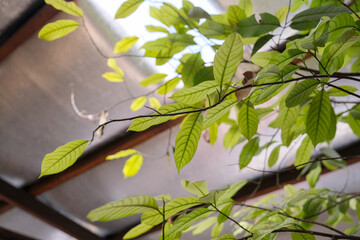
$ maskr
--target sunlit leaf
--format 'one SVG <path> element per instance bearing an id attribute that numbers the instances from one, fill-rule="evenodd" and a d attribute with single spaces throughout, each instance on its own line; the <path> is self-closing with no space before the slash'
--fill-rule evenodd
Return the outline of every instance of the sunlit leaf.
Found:
<path id="1" fill-rule="evenodd" d="M 296 153 L 296 159 L 294 163 L 294 167 L 295 165 L 297 169 L 300 169 L 306 166 L 305 164 L 309 162 L 313 148 L 314 148 L 312 143 L 309 137 L 307 135 L 303 140 L 301 144 Z"/>
<path id="2" fill-rule="evenodd" d="M 215 238 L 216 237 L 220 235 L 222 230 L 223 230 L 224 226 L 224 224 L 222 223 L 216 223 L 213 227 L 211 233 L 211 237 Z"/>
<path id="3" fill-rule="evenodd" d="M 152 209 L 157 210 L 158 206 L 156 201 L 153 197 L 145 195 L 137 195 L 139 196 L 128 197 L 124 199 L 106 204 L 105 205 L 91 211 L 88 213 L 87 218 L 91 221 L 109 221 L 122 218 L 133 215 L 141 213 L 147 210 L 151 210 Z"/>
<path id="4" fill-rule="evenodd" d="M 126 53 L 129 49 L 135 45 L 139 38 L 135 36 L 131 37 L 126 37 L 117 42 L 114 47 L 114 53 Z"/>
<path id="5" fill-rule="evenodd" d="M 239 141 L 242 135 L 241 134 L 240 130 L 238 126 L 232 126 L 225 134 L 223 140 L 223 144 L 226 149 L 229 149 L 235 146 Z"/>
<path id="6" fill-rule="evenodd" d="M 169 32 L 166 28 L 159 26 L 147 25 L 146 27 L 147 31 L 152 32 L 158 32 L 169 33 Z"/>
<path id="7" fill-rule="evenodd" d="M 131 156 L 126 162 L 123 169 L 124 178 L 131 177 L 137 174 L 141 167 L 143 162 L 143 158 L 142 155 L 136 154 L 135 154 Z"/>
<path id="8" fill-rule="evenodd" d="M 327 91 L 328 95 L 334 97 L 339 97 L 346 96 L 350 95 L 348 93 L 336 88 L 331 88 L 331 89 Z M 344 89 L 348 91 L 353 93 L 357 91 L 358 89 L 352 86 L 338 86 L 342 89 Z"/>
<path id="9" fill-rule="evenodd" d="M 307 174 L 306 179 L 309 184 L 311 187 L 315 187 L 316 184 L 320 176 L 321 172 L 321 170 L 322 170 L 320 165 L 317 166 L 317 167 L 313 169 Z"/>
<path id="10" fill-rule="evenodd" d="M 220 87 L 221 87 L 230 81 L 231 78 L 235 73 L 242 59 L 243 55 L 243 46 L 241 40 L 240 35 L 236 33 L 232 33 L 227 37 L 225 41 L 218 50 L 215 55 L 214 62 L 214 72 L 215 80 L 219 83 Z"/>
<path id="11" fill-rule="evenodd" d="M 227 14 L 229 23 L 233 26 L 234 26 L 240 22 L 241 20 L 246 18 L 247 17 L 243 9 L 236 5 L 230 5 L 227 10 Z"/>
<path id="12" fill-rule="evenodd" d="M 75 2 L 67 2 L 64 0 L 45 0 L 46 4 L 48 4 L 52 6 L 58 10 L 63 11 L 69 14 L 74 16 L 83 17 L 83 13 L 81 9 L 77 6 Z"/>
<path id="13" fill-rule="evenodd" d="M 203 100 L 208 95 L 209 95 L 217 90 L 218 84 L 216 81 L 205 81 L 196 86 L 189 88 L 185 88 L 174 93 L 170 98 L 177 102 L 183 102 L 189 104 L 189 105 L 197 103 Z"/>
<path id="14" fill-rule="evenodd" d="M 270 168 L 274 166 L 276 163 L 278 159 L 281 146 L 282 145 L 279 145 L 273 149 L 271 153 L 268 161 L 268 165 Z"/>
<path id="15" fill-rule="evenodd" d="M 55 39 L 61 38 L 67 35 L 72 32 L 77 28 L 79 27 L 79 23 L 73 20 L 58 20 L 55 22 L 49 23 L 44 26 L 40 31 L 38 35 L 39 38 L 48 41 L 57 40 Z"/>
<path id="16" fill-rule="evenodd" d="M 292 240 L 315 240 L 315 236 L 310 234 L 300 233 L 291 233 L 291 236 Z"/>
<path id="17" fill-rule="evenodd" d="M 233 235 L 229 234 L 224 234 L 226 235 L 223 235 L 220 237 L 215 240 L 236 240 L 236 239 Z"/>
<path id="18" fill-rule="evenodd" d="M 197 72 L 203 67 L 204 63 L 204 62 L 201 57 L 201 54 L 199 53 L 195 54 L 193 54 L 187 59 L 185 63 L 183 63 L 182 75 L 182 79 L 186 87 L 189 87 L 194 86 L 195 79 L 194 78 Z"/>
<path id="19" fill-rule="evenodd" d="M 123 82 L 124 79 L 123 76 L 118 73 L 114 72 L 107 72 L 103 74 L 102 73 L 102 77 L 111 82 Z"/>
<path id="20" fill-rule="evenodd" d="M 260 141 L 258 137 L 251 139 L 243 148 L 240 155 L 239 160 L 239 165 L 240 169 L 242 169 L 246 167 L 250 162 L 257 151 L 259 147 L 259 141 Z"/>
<path id="21" fill-rule="evenodd" d="M 137 153 L 137 150 L 133 149 L 128 149 L 126 150 L 122 150 L 114 154 L 110 155 L 109 154 L 106 158 L 106 160 L 111 160 L 118 159 L 123 157 L 127 157 L 136 153 Z"/>
<path id="22" fill-rule="evenodd" d="M 124 75 L 122 70 L 118 65 L 115 59 L 113 58 L 109 58 L 107 62 L 108 67 L 112 68 L 119 76 L 123 77 L 123 75 Z"/>
<path id="23" fill-rule="evenodd" d="M 151 107 L 157 110 L 161 107 L 161 103 L 160 102 L 157 98 L 153 97 L 150 97 L 149 99 L 150 107 Z"/>
<path id="24" fill-rule="evenodd" d="M 141 81 L 140 84 L 141 85 L 145 87 L 147 86 L 161 82 L 167 75 L 165 74 L 155 73 Z"/>
<path id="25" fill-rule="evenodd" d="M 176 138 L 175 145 L 175 150 L 174 157 L 176 165 L 178 172 L 187 164 L 190 162 L 196 151 L 198 143 L 200 139 L 202 130 L 203 120 L 201 112 L 199 113 L 193 113 L 188 116 L 183 123 Z"/>
<path id="26" fill-rule="evenodd" d="M 238 117 L 240 132 L 249 140 L 256 134 L 258 127 L 259 121 L 256 110 L 255 109 L 250 101 L 247 101 L 242 104 L 240 108 Z"/>
<path id="27" fill-rule="evenodd" d="M 163 84 L 158 90 L 157 93 L 160 94 L 164 94 L 168 93 L 173 90 L 174 90 L 181 80 L 180 78 L 176 77 L 172 79 Z"/>
<path id="28" fill-rule="evenodd" d="M 145 104 L 147 100 L 147 97 L 146 96 L 142 96 L 137 98 L 133 101 L 133 102 L 130 107 L 132 111 L 137 111 L 141 109 Z"/>
<path id="29" fill-rule="evenodd" d="M 238 101 L 233 99 L 226 99 L 216 106 L 208 110 L 205 116 L 203 125 L 203 129 L 205 129 L 207 128 L 218 120 L 222 117 L 227 113 L 228 113 L 233 106 L 238 103 Z"/>
<path id="30" fill-rule="evenodd" d="M 282 23 L 285 19 L 287 15 L 289 10 L 289 6 L 286 6 L 282 7 L 276 11 L 275 16 L 276 17 L 278 18 L 280 23 Z"/>
<path id="31" fill-rule="evenodd" d="M 312 142 L 315 147 L 318 143 L 326 141 L 328 138 L 328 128 L 331 122 L 331 110 L 332 106 L 331 105 L 330 100 L 325 90 L 320 90 L 316 95 L 311 103 L 309 112 L 307 117 L 306 126 L 306 131 Z"/>
<path id="32" fill-rule="evenodd" d="M 137 8 L 145 1 L 143 0 L 128 0 L 124 2 L 117 11 L 115 17 L 115 19 L 124 18 L 130 15 L 137 10 Z"/>
<path id="33" fill-rule="evenodd" d="M 216 140 L 217 140 L 218 130 L 218 125 L 219 124 L 216 123 L 212 124 L 209 128 L 209 141 L 211 145 L 215 144 Z"/>
<path id="34" fill-rule="evenodd" d="M 85 151 L 88 141 L 86 140 L 74 140 L 76 141 L 69 142 L 64 145 L 57 148 L 51 153 L 46 154 L 42 162 L 41 169 L 41 173 L 39 178 L 45 175 L 49 175 L 58 173 L 63 171 L 74 164 L 80 155 Z"/>
<path id="35" fill-rule="evenodd" d="M 137 237 L 149 231 L 154 226 L 143 224 L 145 223 L 141 223 L 131 229 L 124 235 L 123 239 L 132 239 Z"/>
<path id="36" fill-rule="evenodd" d="M 253 6 L 251 0 L 239 0 L 238 5 L 245 13 L 248 17 L 252 15 L 253 11 Z"/>
<path id="37" fill-rule="evenodd" d="M 206 195 L 209 193 L 208 190 L 207 186 L 205 181 L 199 181 L 191 182 L 187 180 L 183 179 L 182 181 L 181 179 L 181 184 L 185 190 L 196 195 L 198 195 L 198 197 L 201 197 Z"/>

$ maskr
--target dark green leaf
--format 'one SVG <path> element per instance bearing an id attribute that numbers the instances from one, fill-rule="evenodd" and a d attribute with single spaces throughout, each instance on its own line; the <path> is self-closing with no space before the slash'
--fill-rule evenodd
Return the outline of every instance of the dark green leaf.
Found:
<path id="1" fill-rule="evenodd" d="M 192 18 L 197 19 L 203 18 L 211 20 L 211 17 L 206 11 L 199 7 L 194 7 L 192 8 L 191 8 L 188 14 L 188 17 Z"/>
<path id="2" fill-rule="evenodd" d="M 195 85 L 195 80 L 194 78 L 198 71 L 203 67 L 204 63 L 204 62 L 201 57 L 201 54 L 199 53 L 195 54 L 192 54 L 186 61 L 183 65 L 182 74 L 182 79 L 185 85 L 185 87 L 190 87 Z"/>
<path id="3" fill-rule="evenodd" d="M 225 27 L 219 23 L 215 22 L 211 20 L 208 20 L 206 21 L 198 27 L 199 32 L 208 38 L 220 39 L 224 39 L 226 38 L 225 31 Z"/>
<path id="4" fill-rule="evenodd" d="M 222 118 L 225 114 L 227 114 L 234 105 L 238 103 L 238 101 L 233 99 L 227 99 L 223 101 L 218 105 L 208 110 L 205 116 L 203 125 L 203 129 L 205 129 L 207 128 L 218 120 Z"/>
<path id="5" fill-rule="evenodd" d="M 274 35 L 268 34 L 266 35 L 265 35 L 259 38 L 254 45 L 251 55 L 252 56 L 259 50 L 270 40 L 274 37 Z"/>
<path id="6" fill-rule="evenodd" d="M 238 24 L 238 31 L 241 35 L 243 37 L 252 37 L 259 36 L 274 30 L 281 25 L 278 19 L 274 16 L 268 13 L 260 13 L 261 21 L 259 22 L 256 20 L 255 15 L 253 15 L 245 19 L 241 20 Z"/>
<path id="7" fill-rule="evenodd" d="M 286 106 L 289 108 L 297 106 L 302 104 L 306 101 L 308 97 L 319 83 L 320 82 L 314 79 L 308 79 L 306 80 L 296 84 L 291 90 L 286 98 Z"/>

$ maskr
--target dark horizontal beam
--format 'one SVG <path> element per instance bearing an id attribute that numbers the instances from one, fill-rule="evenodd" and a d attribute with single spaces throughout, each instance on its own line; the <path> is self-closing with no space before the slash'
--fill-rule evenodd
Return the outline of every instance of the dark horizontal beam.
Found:
<path id="1" fill-rule="evenodd" d="M 33 196 L 26 192 L 13 186 L 1 179 L 0 180 L 0 197 L 5 201 L 25 211 L 30 214 L 55 227 L 77 239 L 96 240 L 101 240 L 102 238 L 98 236 L 74 222 L 38 200 Z"/>
<path id="2" fill-rule="evenodd" d="M 56 187 L 65 182 L 105 162 L 106 156 L 113 154 L 121 150 L 125 150 L 129 148 L 132 148 L 148 140 L 162 132 L 181 122 L 183 118 L 181 117 L 174 120 L 152 127 L 145 131 L 141 132 L 128 132 L 124 133 L 122 132 L 108 140 L 102 142 L 97 145 L 83 154 L 72 167 L 61 173 L 54 175 L 44 177 L 37 181 L 24 187 L 23 190 L 33 195 L 38 195 Z M 0 201 L 0 214 L 5 212 L 11 208 L 11 205 Z"/>
<path id="3" fill-rule="evenodd" d="M 7 229 L 0 227 L 0 239 L 7 240 L 36 240 L 35 238 L 29 237 L 19 233 L 11 231 Z"/>

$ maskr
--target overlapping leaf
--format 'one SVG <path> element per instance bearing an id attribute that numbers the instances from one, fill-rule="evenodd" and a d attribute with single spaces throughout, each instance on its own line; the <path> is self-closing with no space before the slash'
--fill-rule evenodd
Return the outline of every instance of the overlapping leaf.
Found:
<path id="1" fill-rule="evenodd" d="M 240 108 L 238 117 L 240 132 L 249 140 L 256 134 L 258 127 L 259 120 L 255 109 L 250 101 L 247 101 L 242 104 Z"/>
<path id="2" fill-rule="evenodd" d="M 178 102 L 186 103 L 190 105 L 197 103 L 203 100 L 208 95 L 216 91 L 218 84 L 216 81 L 205 81 L 196 86 L 189 88 L 185 88 L 174 93 L 170 98 Z"/>
<path id="3" fill-rule="evenodd" d="M 130 15 L 137 10 L 137 8 L 145 1 L 143 0 L 126 0 L 120 7 L 116 13 L 115 15 L 115 19 L 124 18 Z"/>
<path id="4" fill-rule="evenodd" d="M 305 102 L 310 94 L 315 88 L 319 83 L 320 82 L 314 79 L 308 79 L 306 80 L 296 84 L 291 90 L 286 98 L 286 106 L 289 108 L 294 107 L 301 104 Z"/>
<path id="5" fill-rule="evenodd" d="M 205 129 L 207 128 L 218 120 L 231 110 L 230 109 L 239 101 L 232 99 L 226 99 L 216 106 L 208 110 L 205 116 L 203 125 L 203 129 Z"/>
<path id="6" fill-rule="evenodd" d="M 243 37 L 256 37 L 274 30 L 281 25 L 278 19 L 279 18 L 277 18 L 271 14 L 267 13 L 260 13 L 261 21 L 259 22 L 256 20 L 255 15 L 253 15 L 245 19 L 241 20 L 238 24 L 238 31 L 241 35 Z"/>
<path id="7" fill-rule="evenodd" d="M 239 165 L 240 169 L 242 169 L 246 167 L 250 162 L 257 151 L 259 147 L 259 141 L 260 141 L 258 137 L 251 139 L 243 148 L 239 157 Z"/>

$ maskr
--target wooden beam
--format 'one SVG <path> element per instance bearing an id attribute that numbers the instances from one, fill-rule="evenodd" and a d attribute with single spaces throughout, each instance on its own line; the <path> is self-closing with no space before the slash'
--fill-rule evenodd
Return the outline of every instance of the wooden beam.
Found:
<path id="1" fill-rule="evenodd" d="M 14 232 L 4 228 L 0 227 L 0 239 L 9 240 L 36 240 L 35 238 L 29 237 L 19 233 Z"/>
<path id="2" fill-rule="evenodd" d="M 105 162 L 106 156 L 113 154 L 119 151 L 134 147 L 148 140 L 162 132 L 181 122 L 183 118 L 181 117 L 174 120 L 155 126 L 154 126 L 143 132 L 128 132 L 124 133 L 122 132 L 112 138 L 100 143 L 95 147 L 84 153 L 77 161 L 74 165 L 63 172 L 58 174 L 44 177 L 37 181 L 24 187 L 23 190 L 33 195 L 39 195 L 89 170 Z M 12 208 L 8 203 L 0 202 L 0 214 L 5 212 Z"/>
<path id="3" fill-rule="evenodd" d="M 38 200 L 33 196 L 26 192 L 11 185 L 4 180 L 0 179 L 0 197 L 5 201 L 15 206 L 20 208 L 30 214 L 55 227 L 77 239 L 98 240 L 103 239 L 74 222 Z"/>
<path id="4" fill-rule="evenodd" d="M 32 36 L 43 26 L 59 12 L 51 6 L 46 5 L 46 6 L 42 8 L 36 13 L 27 21 L 11 36 L 0 46 L 0 62 L 4 60 L 8 56 L 18 47 L 28 39 Z"/>

